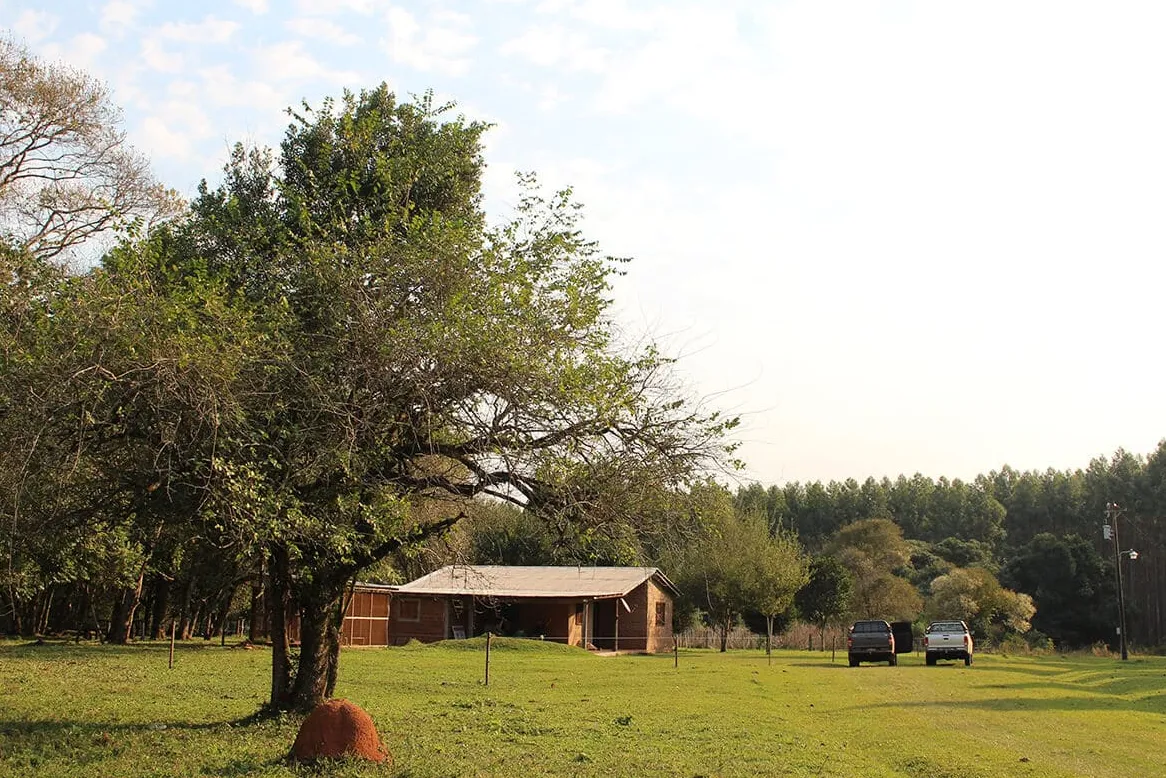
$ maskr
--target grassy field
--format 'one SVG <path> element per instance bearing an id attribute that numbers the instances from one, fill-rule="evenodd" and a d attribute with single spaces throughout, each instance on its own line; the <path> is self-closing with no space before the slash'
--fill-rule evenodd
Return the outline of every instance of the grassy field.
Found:
<path id="1" fill-rule="evenodd" d="M 0 776 L 380 775 L 407 776 L 493 775 L 734 776 L 767 775 L 950 778 L 980 776 L 1152 776 L 1166 769 L 1166 658 L 1018 657 L 978 656 L 973 668 L 954 663 L 928 668 L 919 655 L 904 655 L 898 668 L 869 664 L 850 670 L 843 654 L 832 664 L 829 653 L 778 652 L 771 667 L 760 652 L 681 651 L 679 670 L 670 656 L 597 657 L 560 646 L 526 641 L 496 641 L 489 685 L 484 687 L 482 642 L 464 641 L 451 645 L 344 651 L 338 692 L 369 710 L 396 760 L 391 770 L 343 763 L 316 770 L 289 768 L 282 760 L 297 733 L 293 718 L 250 724 L 241 722 L 265 700 L 270 652 L 189 644 L 178 647 L 175 670 L 168 670 L 166 646 L 98 647 L 0 643 Z"/>

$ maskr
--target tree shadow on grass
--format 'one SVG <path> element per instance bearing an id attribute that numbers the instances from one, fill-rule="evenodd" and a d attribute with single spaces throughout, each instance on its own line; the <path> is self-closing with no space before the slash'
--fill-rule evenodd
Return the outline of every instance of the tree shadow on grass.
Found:
<path id="1" fill-rule="evenodd" d="M 1005 712 L 1082 711 L 1120 711 L 1159 714 L 1166 713 L 1166 696 L 1159 694 L 1151 694 L 1134 699 L 1127 699 L 1105 694 L 1101 695 L 1048 698 L 1007 697 L 989 699 L 954 701 L 950 700 L 876 703 L 869 705 L 854 706 L 840 710 L 917 709 L 926 709 L 930 708 L 978 710 Z"/>

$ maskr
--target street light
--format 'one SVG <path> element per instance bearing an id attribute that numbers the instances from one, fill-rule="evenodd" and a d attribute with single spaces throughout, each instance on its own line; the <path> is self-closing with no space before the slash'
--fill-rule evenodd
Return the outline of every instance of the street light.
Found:
<path id="1" fill-rule="evenodd" d="M 1106 513 L 1107 523 L 1104 527 L 1104 537 L 1113 541 L 1115 557 L 1115 572 L 1117 587 L 1119 618 L 1119 624 L 1118 628 L 1121 658 L 1128 661 L 1128 652 L 1124 598 L 1120 560 L 1122 556 L 1126 556 L 1131 560 L 1137 560 L 1138 552 L 1132 549 L 1121 551 L 1119 541 L 1117 519 L 1121 512 L 1119 505 L 1109 501 L 1106 505 Z"/>

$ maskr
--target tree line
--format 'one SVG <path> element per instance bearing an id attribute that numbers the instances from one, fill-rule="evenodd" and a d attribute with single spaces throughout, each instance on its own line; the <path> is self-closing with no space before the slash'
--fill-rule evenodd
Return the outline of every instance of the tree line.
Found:
<path id="1" fill-rule="evenodd" d="M 1007 466 L 967 481 L 921 476 L 787 484 L 766 487 L 755 483 L 736 490 L 738 509 L 763 515 L 773 532 L 794 532 L 810 550 L 828 549 L 831 537 L 855 522 L 879 518 L 893 520 L 913 547 L 911 558 L 918 584 L 924 582 L 918 571 L 950 564 L 989 571 L 1008 587 L 1032 596 L 1037 609 L 1033 627 L 1062 644 L 1073 647 L 1115 640 L 1116 613 L 1115 548 L 1103 535 L 1107 502 L 1119 504 L 1119 551 L 1138 550 L 1137 560 L 1121 555 L 1130 637 L 1137 644 L 1160 647 L 1164 639 L 1163 605 L 1166 600 L 1166 559 L 1160 551 L 1166 546 L 1166 444 L 1166 440 L 1144 457 L 1120 449 L 1111 457 L 1097 457 L 1078 470 L 1019 471 Z"/>

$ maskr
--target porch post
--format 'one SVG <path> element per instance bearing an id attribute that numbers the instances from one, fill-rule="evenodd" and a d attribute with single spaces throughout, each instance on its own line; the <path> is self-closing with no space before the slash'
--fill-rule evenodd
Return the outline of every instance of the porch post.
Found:
<path id="1" fill-rule="evenodd" d="M 585 609 L 583 631 L 583 646 L 586 651 L 590 640 L 591 616 L 592 618 L 590 600 L 585 603 Z"/>

